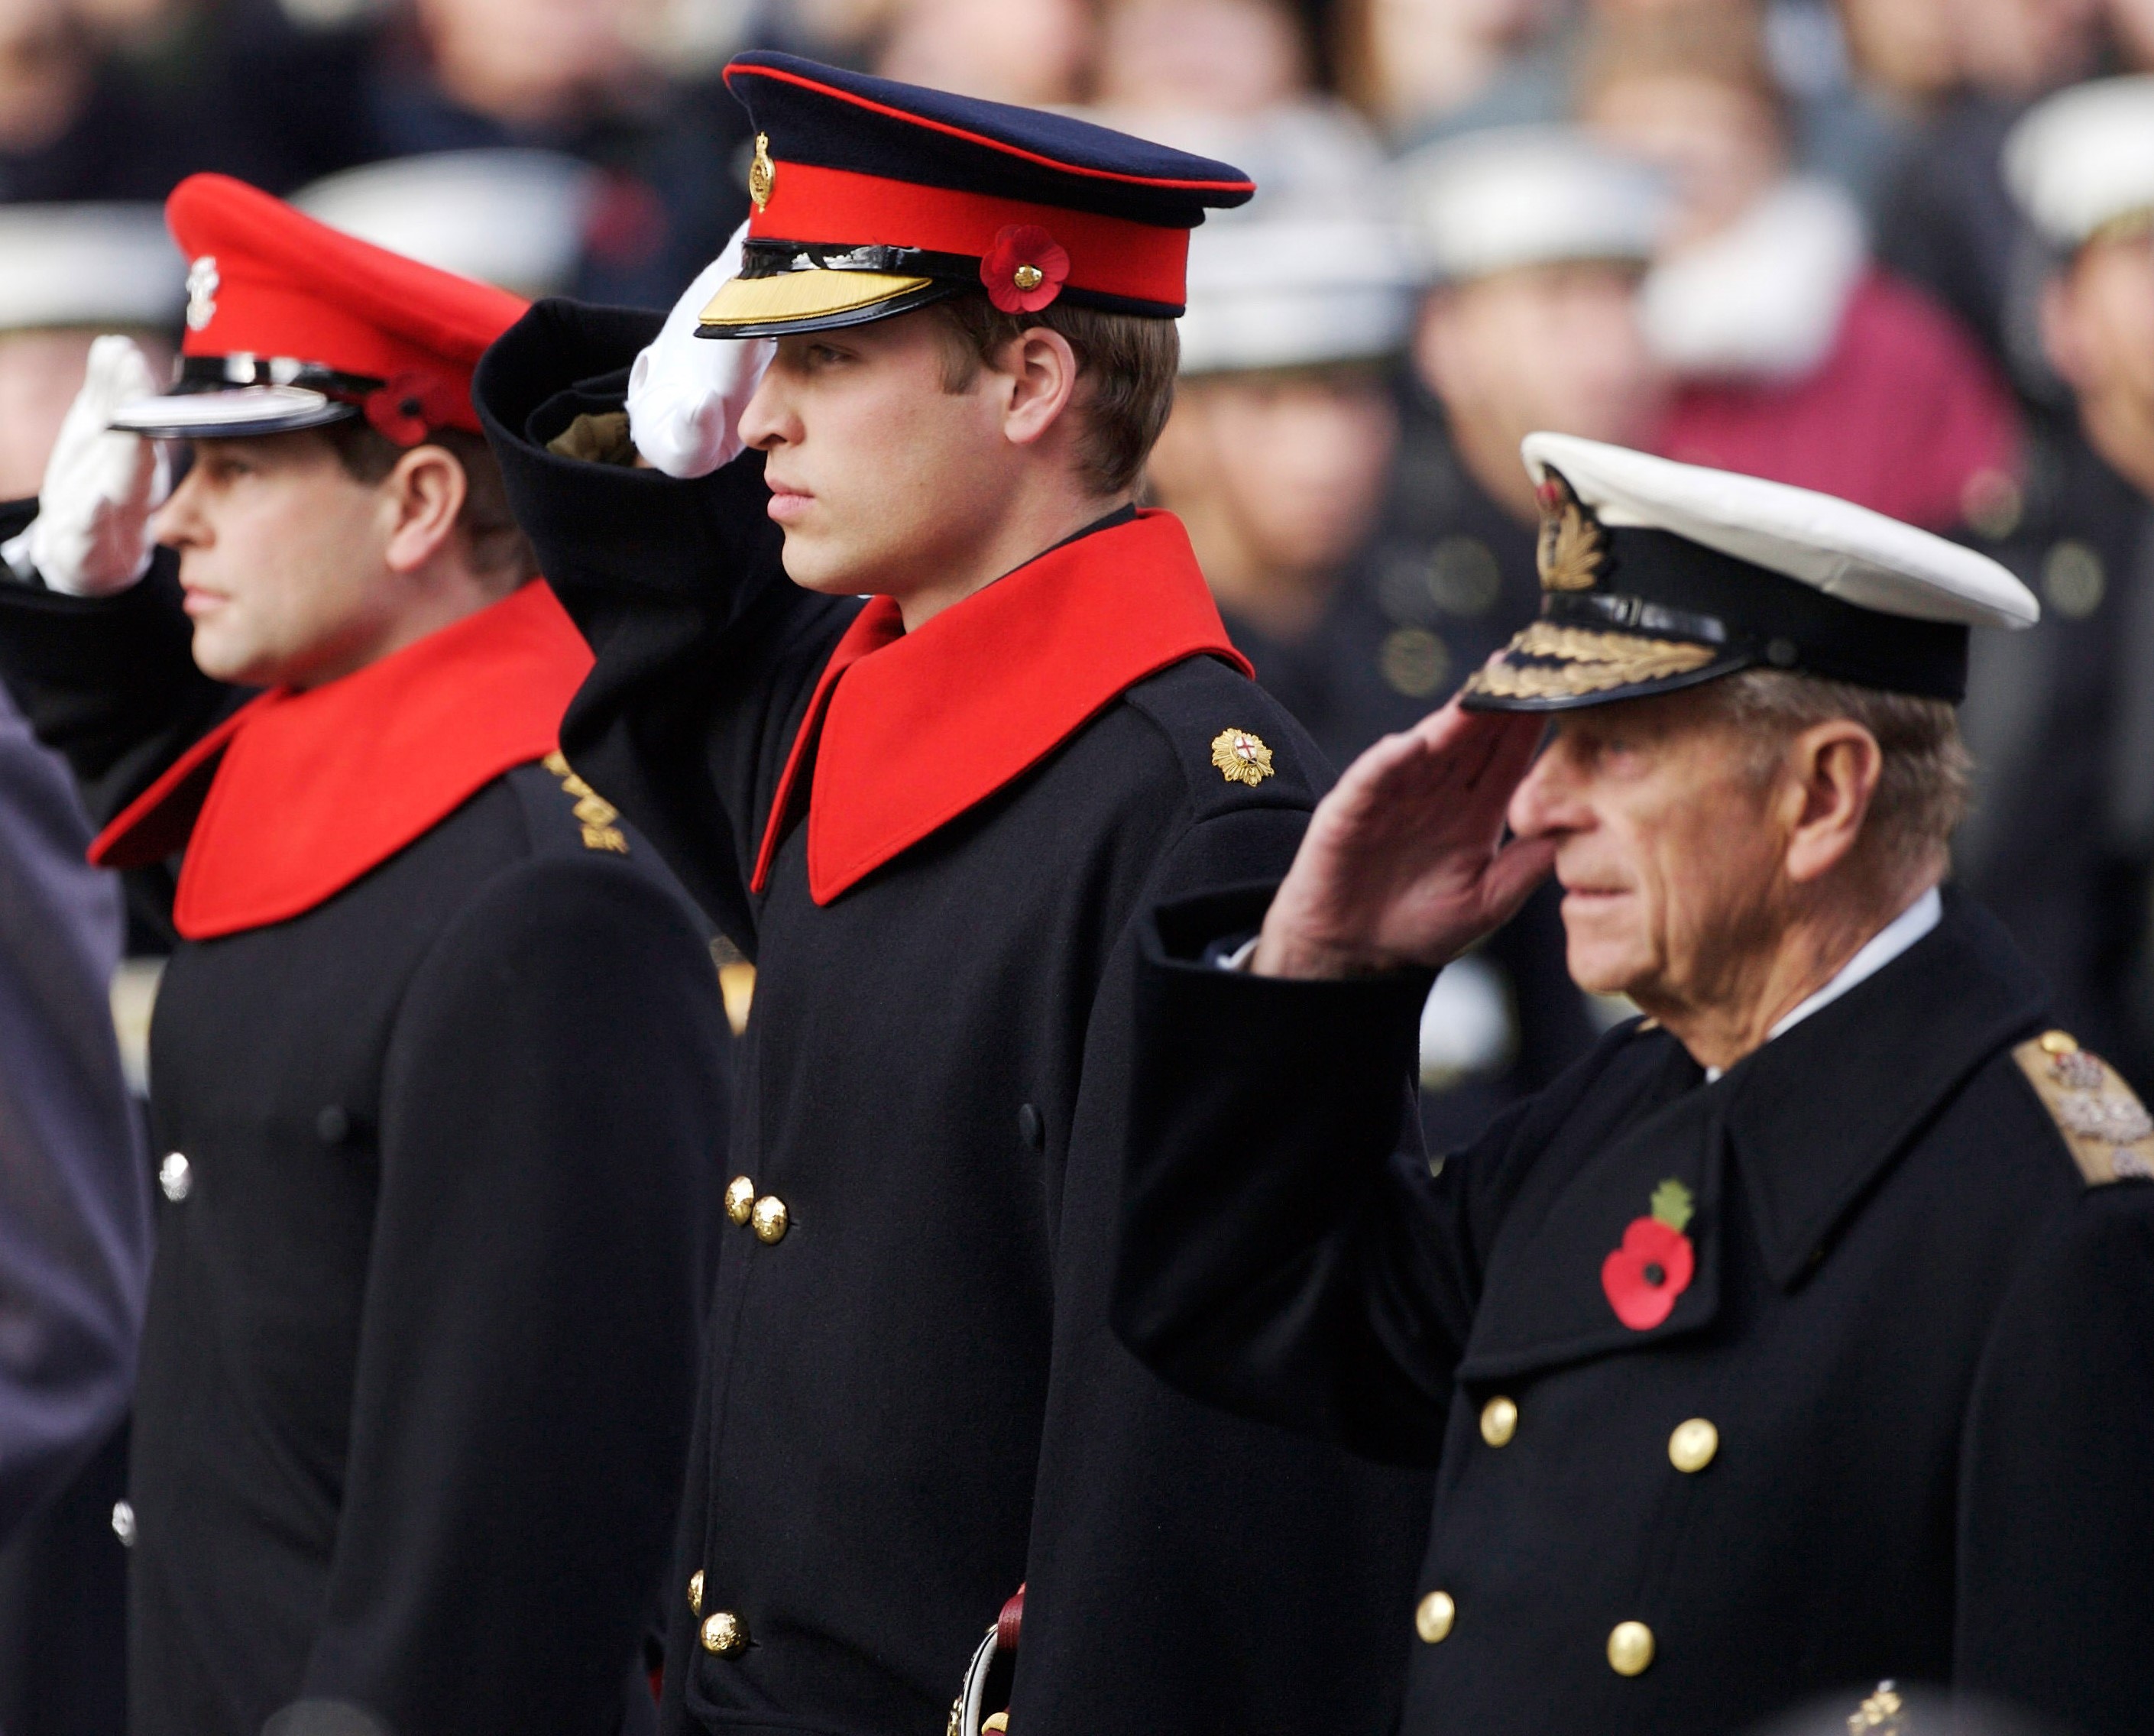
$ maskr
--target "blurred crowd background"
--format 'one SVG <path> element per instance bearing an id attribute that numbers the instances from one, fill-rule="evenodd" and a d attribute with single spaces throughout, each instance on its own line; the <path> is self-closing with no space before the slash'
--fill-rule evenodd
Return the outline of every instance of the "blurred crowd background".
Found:
<path id="1" fill-rule="evenodd" d="M 735 49 L 770 46 L 994 100 L 1062 107 L 1241 165 L 1262 191 L 1194 237 L 1182 395 L 1146 486 L 1185 518 L 1235 636 L 1336 763 L 1432 707 L 1536 609 L 1535 503 L 1516 452 L 1527 431 L 1552 428 L 1828 490 L 1993 552 L 2036 590 L 2043 625 L 1979 642 L 1966 720 L 1979 794 L 1957 851 L 1956 875 L 2005 920 L 2055 986 L 2059 1019 L 2154 1088 L 2154 212 L 2089 235 L 2044 224 L 2007 141 L 2030 106 L 2074 84 L 2154 74 L 2154 0 L 0 0 L 0 498 L 32 495 L 96 331 L 130 329 L 161 357 L 176 349 L 187 292 L 156 203 L 190 171 L 234 173 L 370 238 L 520 291 L 656 306 L 671 303 L 744 217 L 751 138 L 718 74 Z M 1543 895 L 1509 930 L 1442 978 L 1423 1022 L 1426 1121 L 1439 1145 L 1467 1136 L 1505 1102 L 1544 1083 L 1622 1010 L 1590 1003 L 1568 983 L 1554 897 Z M 0 1563 L 0 1647 L 53 1660 L 104 1640 L 117 1566 L 66 1554 L 23 1566 L 34 1535 Z M 31 1704 L 59 1692 L 0 1656 L 0 1728 L 114 1728 L 110 1704 Z M 115 1001 L 139 1040 L 155 969 L 138 963 Z M 2154 151 L 2154 80 L 2116 125 Z M 105 1524 L 94 1467 L 77 1504 Z"/>

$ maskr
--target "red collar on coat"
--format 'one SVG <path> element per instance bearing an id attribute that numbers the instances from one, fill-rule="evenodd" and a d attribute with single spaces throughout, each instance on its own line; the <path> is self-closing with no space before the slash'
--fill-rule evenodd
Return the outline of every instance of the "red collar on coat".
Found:
<path id="1" fill-rule="evenodd" d="M 871 872 L 1010 783 L 1050 753 L 1135 683 L 1197 655 L 1217 655 L 1248 675 L 1251 666 L 1232 646 L 1179 519 L 1165 512 L 1143 511 L 1132 520 L 1083 535 L 1048 552 L 906 634 L 894 600 L 875 597 L 841 637 L 816 687 L 778 789 L 751 883 L 758 893 L 767 886 L 778 847 L 807 789 L 809 888 L 816 904 L 827 905 Z"/>
<path id="2" fill-rule="evenodd" d="M 534 580 L 501 601 L 335 682 L 309 690 L 273 689 L 253 700 L 197 743 L 105 829 L 89 850 L 92 862 L 120 868 L 148 865 L 185 848 L 174 911 L 175 927 L 187 940 L 202 940 L 287 920 L 321 904 L 423 835 L 498 775 L 555 749 L 561 713 L 594 661 L 587 646 L 545 583 Z"/>

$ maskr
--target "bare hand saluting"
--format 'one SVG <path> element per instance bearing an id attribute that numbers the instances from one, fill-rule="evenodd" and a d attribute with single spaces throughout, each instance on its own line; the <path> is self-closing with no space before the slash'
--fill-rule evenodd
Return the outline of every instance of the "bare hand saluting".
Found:
<path id="1" fill-rule="evenodd" d="M 1358 758 L 1316 809 L 1297 855 L 1267 915 L 1251 967 L 1259 975 L 1335 978 L 1406 967 L 1441 967 L 1509 917 L 1552 866 L 1555 845 L 1546 840 L 1502 841 L 1510 796 L 1531 768 L 1544 721 L 1538 716 L 1463 712 L 1455 700 L 1406 733 L 1385 738 Z"/>

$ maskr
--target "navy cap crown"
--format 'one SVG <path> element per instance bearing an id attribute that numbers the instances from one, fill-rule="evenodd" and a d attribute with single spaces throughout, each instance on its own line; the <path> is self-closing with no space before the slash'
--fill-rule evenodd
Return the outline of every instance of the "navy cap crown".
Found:
<path id="1" fill-rule="evenodd" d="M 902 181 L 1079 210 L 1165 227 L 1192 228 L 1202 222 L 1205 209 L 1238 207 L 1254 193 L 1253 182 L 1234 167 L 1064 115 L 978 100 L 859 74 L 768 50 L 735 56 L 724 77 L 778 159 Z"/>

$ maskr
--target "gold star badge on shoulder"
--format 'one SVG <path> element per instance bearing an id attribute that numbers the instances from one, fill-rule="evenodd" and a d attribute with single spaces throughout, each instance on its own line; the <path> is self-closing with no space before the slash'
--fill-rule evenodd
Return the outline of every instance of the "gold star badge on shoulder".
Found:
<path id="1" fill-rule="evenodd" d="M 1211 743 L 1212 763 L 1228 782 L 1243 784 L 1253 788 L 1274 774 L 1272 750 L 1258 738 L 1247 731 L 1230 728 L 1221 732 Z"/>

